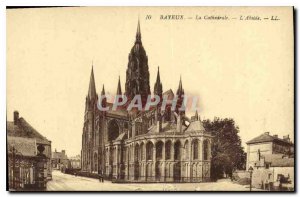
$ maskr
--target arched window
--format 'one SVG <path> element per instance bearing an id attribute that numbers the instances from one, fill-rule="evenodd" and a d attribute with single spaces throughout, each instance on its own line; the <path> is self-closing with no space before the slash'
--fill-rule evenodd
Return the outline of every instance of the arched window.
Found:
<path id="1" fill-rule="evenodd" d="M 111 141 L 116 139 L 119 135 L 119 127 L 116 120 L 113 120 L 109 122 L 108 129 L 108 141 Z"/>
<path id="2" fill-rule="evenodd" d="M 172 159 L 171 158 L 171 141 L 169 141 L 166 143 L 165 149 L 165 153 L 166 155 L 165 154 L 166 160 Z"/>
<path id="3" fill-rule="evenodd" d="M 141 161 L 142 160 L 144 160 L 145 159 L 144 154 L 144 143 L 141 143 L 140 148 Z"/>
<path id="4" fill-rule="evenodd" d="M 135 149 L 135 153 L 134 153 L 135 155 L 134 159 L 135 157 L 135 161 L 139 161 L 139 146 L 140 145 L 136 144 Z"/>
<path id="5" fill-rule="evenodd" d="M 146 146 L 146 156 L 147 160 L 153 160 L 153 143 L 152 142 L 148 142 Z"/>
<path id="6" fill-rule="evenodd" d="M 193 143 L 193 158 L 194 160 L 198 159 L 198 140 L 194 140 Z"/>
<path id="7" fill-rule="evenodd" d="M 158 143 L 157 141 L 156 148 L 156 158 L 157 160 L 161 160 L 162 158 L 163 144 L 162 140 L 161 142 L 160 140 Z"/>
<path id="8" fill-rule="evenodd" d="M 127 161 L 127 156 L 126 151 L 127 153 L 127 147 L 123 147 L 125 148 L 122 150 L 122 157 L 124 162 Z"/>
<path id="9" fill-rule="evenodd" d="M 124 128 L 127 129 L 128 129 L 128 123 L 126 122 L 124 122 Z"/>
<path id="10" fill-rule="evenodd" d="M 94 153 L 94 171 L 97 171 L 98 169 L 98 165 L 97 167 L 98 162 L 98 158 L 97 153 Z"/>
<path id="11" fill-rule="evenodd" d="M 176 160 L 180 160 L 181 156 L 180 149 L 181 145 L 180 141 L 176 141 L 176 143 L 174 145 L 174 159 Z"/>
<path id="12" fill-rule="evenodd" d="M 188 141 L 186 141 L 184 145 L 184 148 L 185 160 L 188 160 L 189 158 L 189 152 Z"/>
<path id="13" fill-rule="evenodd" d="M 203 158 L 204 160 L 208 160 L 208 150 L 209 152 L 208 146 L 208 142 L 206 139 L 203 143 Z"/>

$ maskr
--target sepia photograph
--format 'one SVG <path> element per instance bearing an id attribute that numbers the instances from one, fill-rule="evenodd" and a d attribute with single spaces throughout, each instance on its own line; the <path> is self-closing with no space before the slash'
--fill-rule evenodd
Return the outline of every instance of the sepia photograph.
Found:
<path id="1" fill-rule="evenodd" d="M 51 192 L 55 191 L 84 192 L 128 191 L 137 192 L 148 191 L 233 192 L 295 192 L 295 171 L 294 78 L 295 74 L 294 49 L 294 7 L 105 7 L 89 7 L 6 7 L 6 182 L 6 190 L 12 192 Z"/>

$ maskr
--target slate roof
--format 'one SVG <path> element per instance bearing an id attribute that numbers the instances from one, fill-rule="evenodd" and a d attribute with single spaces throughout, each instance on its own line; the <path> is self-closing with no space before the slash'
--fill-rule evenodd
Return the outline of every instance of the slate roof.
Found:
<path id="1" fill-rule="evenodd" d="M 126 132 L 121 133 L 118 137 L 117 137 L 115 141 L 117 141 L 125 139 L 127 136 Z"/>
<path id="2" fill-rule="evenodd" d="M 67 155 L 66 155 L 61 152 L 52 152 L 52 158 L 55 159 L 68 159 Z"/>
<path id="3" fill-rule="evenodd" d="M 36 144 L 35 139 L 30 138 L 18 137 L 8 136 L 7 139 L 7 147 L 8 153 L 12 153 L 13 149 L 13 147 L 15 148 L 17 156 L 19 154 L 21 154 L 23 156 L 35 156 L 37 155 Z"/>
<path id="4" fill-rule="evenodd" d="M 162 123 L 162 132 L 160 133 L 171 133 L 176 132 L 177 128 L 177 127 L 176 123 L 169 122 L 166 122 Z M 150 127 L 148 132 L 147 133 L 147 134 L 151 134 L 156 133 L 157 129 L 157 125 L 155 125 L 157 124 L 153 125 Z M 184 125 L 182 125 L 182 130 L 184 131 L 187 127 Z"/>
<path id="5" fill-rule="evenodd" d="M 107 103 L 107 107 L 109 107 L 109 110 L 106 112 L 109 114 L 116 115 L 124 117 L 127 117 L 128 116 L 128 112 L 127 112 L 126 108 L 120 107 L 115 110 L 112 110 L 113 104 L 114 103 Z"/>
<path id="6" fill-rule="evenodd" d="M 51 143 L 47 138 L 42 135 L 31 126 L 23 117 L 19 118 L 17 124 L 13 124 L 15 123 L 12 121 L 7 121 L 7 136 L 21 137 L 28 138 L 34 138 L 36 141 L 36 143 L 50 145 Z"/>
<path id="7" fill-rule="evenodd" d="M 264 133 L 260 135 L 261 136 L 256 137 L 251 140 L 245 143 L 248 144 L 252 144 L 256 143 L 269 142 L 278 141 L 288 144 L 292 145 L 292 143 L 284 140 L 277 137 L 272 136 L 267 133 Z"/>
<path id="8" fill-rule="evenodd" d="M 192 121 L 189 125 L 185 132 L 199 131 L 203 131 L 204 132 L 205 130 L 201 121 L 199 120 L 195 121 Z"/>
<path id="9" fill-rule="evenodd" d="M 270 163 L 271 166 L 274 167 L 294 167 L 294 158 L 289 158 L 282 154 L 267 154 L 262 156 L 265 158 L 265 162 Z"/>

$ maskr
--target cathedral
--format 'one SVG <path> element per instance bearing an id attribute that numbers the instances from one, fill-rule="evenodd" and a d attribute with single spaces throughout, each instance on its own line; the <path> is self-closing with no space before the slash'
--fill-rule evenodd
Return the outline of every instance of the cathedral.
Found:
<path id="1" fill-rule="evenodd" d="M 109 180 L 124 182 L 204 182 L 210 180 L 211 157 L 211 149 L 212 137 L 210 133 L 205 130 L 197 111 L 191 118 L 187 117 L 184 110 L 178 110 L 181 106 L 184 89 L 180 78 L 178 88 L 175 95 L 171 89 L 164 92 L 159 70 L 158 70 L 154 86 L 153 95 L 161 97 L 167 98 L 167 107 L 162 110 L 161 102 L 147 110 L 134 110 L 128 111 L 125 104 L 116 110 L 112 110 L 113 103 L 107 101 L 107 99 L 102 99 L 100 104 L 104 107 L 109 107 L 107 111 L 100 111 L 97 104 L 99 102 L 95 84 L 94 72 L 92 67 L 87 97 L 86 95 L 81 155 L 82 171 L 85 172 L 98 174 Z M 148 95 L 151 95 L 149 80 L 150 76 L 148 66 L 148 57 L 142 43 L 140 27 L 140 23 L 138 22 L 135 42 L 129 54 L 126 74 L 125 93 L 122 92 L 121 84 L 119 79 L 116 95 L 124 95 L 130 100 L 137 95 L 141 95 L 141 101 L 144 106 L 147 101 Z M 175 110 L 171 110 L 171 103 L 176 95 L 178 98 Z M 105 95 L 105 88 L 103 84 L 100 96 Z"/>

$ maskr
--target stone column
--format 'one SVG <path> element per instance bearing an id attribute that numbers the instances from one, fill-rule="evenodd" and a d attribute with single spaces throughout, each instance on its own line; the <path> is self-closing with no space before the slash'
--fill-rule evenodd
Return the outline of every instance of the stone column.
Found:
<path id="1" fill-rule="evenodd" d="M 189 179 L 191 183 L 192 181 L 192 175 L 193 171 L 192 166 L 193 168 L 192 162 L 194 158 L 193 157 L 193 139 L 190 139 L 190 143 L 189 148 L 190 152 L 189 150 Z"/>
<path id="2" fill-rule="evenodd" d="M 154 141 L 153 149 L 153 153 L 152 166 L 152 180 L 155 180 L 156 178 L 156 141 Z"/>
<path id="3" fill-rule="evenodd" d="M 204 152 L 203 145 L 203 139 L 202 137 L 199 141 L 199 159 L 200 161 L 198 162 L 197 169 L 197 180 L 201 180 L 202 181 L 204 177 L 203 176 L 203 170 L 204 158 L 204 154 L 203 150 Z"/>
<path id="4" fill-rule="evenodd" d="M 162 160 L 163 164 L 162 167 L 161 176 L 163 177 L 163 181 L 167 180 L 166 179 L 165 174 L 166 163 L 165 154 L 165 141 L 163 141 L 162 154 Z"/>

